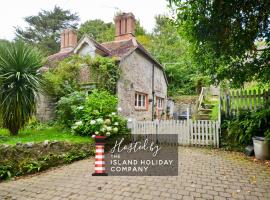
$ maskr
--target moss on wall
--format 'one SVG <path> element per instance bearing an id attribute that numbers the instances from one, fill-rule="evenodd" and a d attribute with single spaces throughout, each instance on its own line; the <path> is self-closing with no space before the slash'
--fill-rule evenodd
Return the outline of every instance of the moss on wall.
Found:
<path id="1" fill-rule="evenodd" d="M 0 145 L 0 181 L 13 177 L 37 172 L 48 169 L 48 168 L 68 163 L 85 158 L 89 156 L 94 155 L 94 145 L 89 143 L 77 144 L 71 144 L 66 142 L 52 141 L 45 141 L 42 143 L 31 143 L 23 144 L 19 143 L 14 146 L 4 145 Z"/>

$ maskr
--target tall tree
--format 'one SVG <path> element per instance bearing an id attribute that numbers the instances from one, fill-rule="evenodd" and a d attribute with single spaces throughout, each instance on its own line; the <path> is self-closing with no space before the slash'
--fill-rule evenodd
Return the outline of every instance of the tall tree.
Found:
<path id="1" fill-rule="evenodd" d="M 8 129 L 12 135 L 18 134 L 19 129 L 23 127 L 29 120 L 35 111 L 36 105 L 36 93 L 41 89 L 42 83 L 42 76 L 39 70 L 43 63 L 43 58 L 40 52 L 35 49 L 31 47 L 26 45 L 20 41 L 15 42 L 17 43 L 0 44 L 0 110 L 2 121 L 2 126 Z"/>
<path id="2" fill-rule="evenodd" d="M 87 34 L 98 42 L 102 42 L 111 41 L 114 39 L 114 27 L 113 23 L 106 23 L 103 21 L 99 19 L 94 19 L 96 20 L 89 20 L 82 24 L 81 25 L 78 31 L 78 35 L 80 39 L 84 34 Z"/>
<path id="3" fill-rule="evenodd" d="M 223 0 L 213 0 L 209 1 L 201 0 L 168 0 L 170 4 L 176 11 L 176 22 L 179 28 L 179 32 L 191 42 L 196 45 L 195 51 L 198 62 L 203 64 L 206 70 L 211 74 L 216 74 L 212 77 L 219 80 L 230 79 L 236 85 L 240 85 L 247 81 L 254 79 L 268 82 L 270 78 L 269 68 L 270 56 L 270 0 L 253 1 Z M 256 41 L 264 41 L 264 47 L 259 49 Z"/>
<path id="4" fill-rule="evenodd" d="M 165 67 L 166 74 L 169 82 L 168 94 L 171 96 L 187 94 L 193 94 L 202 86 L 208 84 L 209 78 L 201 73 L 198 65 L 194 62 L 193 45 L 185 39 L 179 35 L 178 30 L 171 18 L 165 15 L 159 15 L 155 17 L 156 23 L 152 34 L 147 36 L 137 38 L 147 47 L 147 48 L 159 62 L 163 64 Z"/>
<path id="5" fill-rule="evenodd" d="M 29 44 L 38 46 L 41 49 L 47 54 L 51 54 L 56 52 L 59 50 L 60 42 L 60 31 L 63 29 L 72 28 L 76 29 L 78 24 L 79 17 L 76 13 L 72 13 L 68 10 L 64 10 L 57 6 L 56 5 L 52 11 L 41 10 L 36 16 L 28 16 L 23 19 L 30 25 L 24 30 L 20 27 L 16 27 L 16 31 L 15 29 L 17 39 L 22 40 Z"/>

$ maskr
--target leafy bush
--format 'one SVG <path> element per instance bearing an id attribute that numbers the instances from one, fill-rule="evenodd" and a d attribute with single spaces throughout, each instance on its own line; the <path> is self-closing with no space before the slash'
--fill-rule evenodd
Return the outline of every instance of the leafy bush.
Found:
<path id="1" fill-rule="evenodd" d="M 265 109 L 267 110 L 249 111 L 241 111 L 239 115 L 239 116 L 234 119 L 225 121 L 223 125 L 223 129 L 227 131 L 224 132 L 226 140 L 232 142 L 241 146 L 241 145 L 245 145 L 252 144 L 252 137 L 255 136 L 265 136 L 270 138 L 270 109 Z"/>
<path id="2" fill-rule="evenodd" d="M 118 102 L 117 97 L 113 95 L 106 91 L 93 90 L 90 95 L 86 95 L 82 93 L 76 92 L 71 94 L 66 97 L 62 97 L 58 103 L 58 116 L 59 122 L 68 128 L 72 128 L 73 133 L 86 136 L 93 135 L 93 134 L 100 135 L 105 135 L 109 136 L 112 134 L 122 134 L 126 133 L 126 120 L 122 117 L 117 114 L 117 106 Z"/>
<path id="3" fill-rule="evenodd" d="M 57 106 L 57 113 L 58 121 L 63 125 L 66 127 L 70 128 L 73 124 L 75 119 L 75 115 L 73 111 L 75 110 L 79 111 L 82 107 L 83 106 L 79 106 L 84 104 L 86 100 L 86 93 L 84 92 L 78 92 L 76 91 L 72 93 L 67 95 L 68 96 L 63 97 L 58 101 Z"/>
<path id="4" fill-rule="evenodd" d="M 9 165 L 1 165 L 0 168 L 0 180 L 3 179 L 7 179 L 11 177 L 11 173 L 12 167 Z"/>
<path id="5" fill-rule="evenodd" d="M 105 91 L 100 91 L 95 90 L 92 94 L 87 97 L 84 105 L 78 107 L 74 109 L 75 117 L 76 121 L 72 127 L 73 132 L 82 135 L 94 135 L 92 134 L 101 135 L 105 135 L 109 136 L 113 134 L 125 133 L 126 129 L 126 120 L 120 116 L 116 114 L 117 109 L 117 104 L 118 102 L 116 96 L 112 95 Z"/>
<path id="6" fill-rule="evenodd" d="M 58 63 L 57 62 L 57 66 L 53 67 L 43 75 L 46 81 L 46 89 L 45 87 L 47 94 L 48 94 L 54 97 L 61 97 L 74 91 L 79 89 L 78 79 L 81 65 L 81 61 L 78 56 L 71 56 Z"/>
<path id="7" fill-rule="evenodd" d="M 112 114 L 101 116 L 103 115 L 98 112 L 95 111 L 91 113 L 84 113 L 83 118 L 87 119 L 85 120 L 77 121 L 72 128 L 73 131 L 78 134 L 83 135 L 94 135 L 92 134 L 99 135 L 104 135 L 109 136 L 113 134 L 123 134 L 127 133 L 126 130 L 126 120 L 124 119 L 120 116 L 113 112 Z"/>
<path id="8" fill-rule="evenodd" d="M 24 131 L 27 130 L 34 130 L 38 131 L 40 130 L 53 129 L 51 128 L 55 127 L 55 122 L 53 121 L 49 121 L 45 123 L 46 122 L 40 122 L 37 118 L 33 116 L 29 121 L 25 127 L 24 126 Z"/>
<path id="9" fill-rule="evenodd" d="M 118 100 L 116 96 L 112 95 L 109 92 L 105 91 L 101 91 L 95 90 L 87 97 L 85 105 L 85 111 L 90 113 L 96 111 L 98 111 L 100 115 L 107 115 L 118 110 L 117 109 Z"/>

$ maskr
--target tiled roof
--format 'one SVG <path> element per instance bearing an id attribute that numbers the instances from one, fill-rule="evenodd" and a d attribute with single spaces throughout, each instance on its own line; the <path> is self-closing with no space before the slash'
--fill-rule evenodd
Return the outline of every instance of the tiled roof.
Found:
<path id="1" fill-rule="evenodd" d="M 54 67 L 54 63 L 60 61 L 73 54 L 73 48 L 72 50 L 66 51 L 61 52 L 61 51 L 52 55 L 49 56 L 47 60 L 47 62 L 42 68 L 41 66 L 41 71 L 46 72 L 44 71 L 48 71 L 49 69 Z"/>
<path id="2" fill-rule="evenodd" d="M 111 51 L 112 56 L 116 56 L 122 58 L 124 57 L 136 49 L 138 49 L 142 52 L 154 62 L 158 65 L 163 68 L 161 64 L 156 61 L 146 49 L 134 38 L 127 40 L 115 41 L 103 43 L 100 45 L 104 46 Z"/>
<path id="3" fill-rule="evenodd" d="M 61 51 L 55 54 L 49 56 L 48 59 L 49 62 L 59 61 L 62 60 L 67 57 L 71 55 L 72 53 L 73 55 L 73 49 L 69 51 L 67 51 L 61 52 Z"/>
<path id="4" fill-rule="evenodd" d="M 101 45 L 105 47 L 110 50 L 112 56 L 115 56 L 121 58 L 129 52 L 135 49 L 136 47 L 132 39 L 128 39 L 130 40 L 115 41 L 103 43 Z"/>

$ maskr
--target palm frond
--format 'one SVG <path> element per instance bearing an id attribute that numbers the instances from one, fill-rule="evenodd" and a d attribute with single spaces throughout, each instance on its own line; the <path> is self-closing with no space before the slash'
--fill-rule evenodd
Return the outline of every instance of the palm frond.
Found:
<path id="1" fill-rule="evenodd" d="M 36 95 L 43 86 L 43 81 L 41 73 L 40 74 L 39 69 L 43 64 L 43 56 L 39 51 L 32 47 L 28 46 L 18 40 L 17 42 L 3 45 L 0 45 L 0 109 L 1 115 L 3 122 L 3 127 L 8 128 L 12 134 L 17 134 L 19 129 L 22 128 L 32 115 L 34 114 L 36 106 Z"/>

